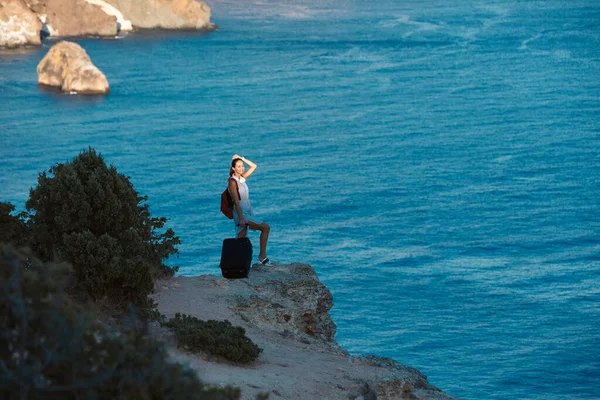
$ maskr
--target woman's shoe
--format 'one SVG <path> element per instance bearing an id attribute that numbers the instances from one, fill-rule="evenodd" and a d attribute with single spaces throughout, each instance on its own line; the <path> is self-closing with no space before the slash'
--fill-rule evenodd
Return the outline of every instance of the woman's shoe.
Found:
<path id="1" fill-rule="evenodd" d="M 265 257 L 265 258 L 261 260 L 260 258 L 258 259 L 261 264 L 266 265 L 270 265 L 270 261 L 268 257 Z"/>

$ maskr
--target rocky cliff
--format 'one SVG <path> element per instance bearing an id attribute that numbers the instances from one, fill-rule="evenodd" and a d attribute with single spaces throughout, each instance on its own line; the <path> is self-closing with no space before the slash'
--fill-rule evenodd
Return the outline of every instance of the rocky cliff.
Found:
<path id="1" fill-rule="evenodd" d="M 210 22 L 211 11 L 210 8 L 206 3 L 194 0 L 103 0 L 118 9 L 119 9 L 125 18 L 130 21 L 135 28 L 154 29 L 187 29 L 191 30 L 212 29 L 216 27 Z"/>
<path id="2" fill-rule="evenodd" d="M 115 36 L 118 30 L 115 16 L 107 14 L 102 8 L 95 4 L 91 4 L 85 0 L 25 0 L 30 9 L 36 13 L 45 25 L 45 30 L 50 36 L 63 37 L 92 36 Z"/>
<path id="3" fill-rule="evenodd" d="M 111 37 L 133 29 L 204 30 L 211 30 L 217 27 L 210 22 L 211 12 L 210 8 L 205 2 L 194 0 L 0 0 L 0 47 L 41 46 L 40 36 L 69 37 L 90 36 Z"/>
<path id="4" fill-rule="evenodd" d="M 248 279 L 227 280 L 219 276 L 178 277 L 158 282 L 154 296 L 160 311 L 169 318 L 178 312 L 204 319 L 227 320 L 246 329 L 247 335 L 264 350 L 252 366 L 237 366 L 217 361 L 206 355 L 197 355 L 176 349 L 174 337 L 166 329 L 155 327 L 156 334 L 169 343 L 171 357 L 193 367 L 204 381 L 222 385 L 230 384 L 241 388 L 243 399 L 253 399 L 258 393 L 269 392 L 271 399 L 450 399 L 453 398 L 430 384 L 425 376 L 415 369 L 403 365 L 393 360 L 375 356 L 357 357 L 350 355 L 334 341 L 336 327 L 329 314 L 333 301 L 330 291 L 320 282 L 311 266 L 303 264 L 275 264 L 270 266 L 254 265 Z"/>
<path id="5" fill-rule="evenodd" d="M 4 0 L 0 2 L 0 47 L 14 48 L 22 46 L 37 46 L 41 45 L 40 32 L 42 25 L 36 14 L 27 7 L 23 0 Z"/>

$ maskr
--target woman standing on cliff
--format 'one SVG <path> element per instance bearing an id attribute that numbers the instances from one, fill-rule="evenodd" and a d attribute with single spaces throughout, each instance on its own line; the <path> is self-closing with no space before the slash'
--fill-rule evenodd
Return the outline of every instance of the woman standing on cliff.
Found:
<path id="1" fill-rule="evenodd" d="M 228 182 L 228 189 L 234 204 L 233 213 L 233 218 L 235 225 L 238 238 L 246 237 L 248 227 L 252 230 L 260 230 L 260 251 L 257 259 L 263 264 L 269 264 L 269 259 L 266 254 L 266 250 L 270 227 L 267 223 L 260 221 L 257 217 L 253 215 L 251 205 L 249 199 L 249 191 L 246 183 L 246 179 L 251 176 L 258 166 L 251 161 L 236 154 L 232 158 L 232 160 Z M 249 169 L 245 171 L 245 163 L 249 165 Z"/>

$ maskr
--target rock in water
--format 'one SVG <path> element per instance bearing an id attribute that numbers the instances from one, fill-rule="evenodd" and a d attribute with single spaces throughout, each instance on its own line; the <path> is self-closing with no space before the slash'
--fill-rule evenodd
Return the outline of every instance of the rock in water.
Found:
<path id="1" fill-rule="evenodd" d="M 38 79 L 39 84 L 58 87 L 64 92 L 75 92 L 79 94 L 101 94 L 109 92 L 109 84 L 104 74 L 92 63 L 90 58 L 82 47 L 73 42 L 61 41 L 52 47 L 41 61 L 37 67 Z"/>
<path id="2" fill-rule="evenodd" d="M 41 23 L 34 12 L 27 7 L 23 0 L 2 0 L 0 3 L 0 47 L 4 47 L 13 48 L 26 45 L 33 45 L 40 46 L 41 42 L 40 37 Z"/>

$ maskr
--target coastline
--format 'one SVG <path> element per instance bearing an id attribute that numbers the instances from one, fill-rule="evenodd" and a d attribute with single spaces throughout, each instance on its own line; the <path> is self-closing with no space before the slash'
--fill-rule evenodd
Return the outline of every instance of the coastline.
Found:
<path id="1" fill-rule="evenodd" d="M 304 264 L 283 264 L 275 263 L 271 266 L 254 265 L 248 279 L 230 280 L 215 275 L 181 276 L 156 282 L 153 298 L 158 304 L 159 311 L 169 317 L 179 312 L 205 320 L 226 320 L 245 329 L 247 336 L 263 350 L 257 361 L 250 366 L 240 366 L 203 354 L 195 354 L 176 347 L 174 336 L 166 329 L 153 326 L 154 335 L 166 342 L 171 357 L 176 361 L 186 364 L 196 371 L 201 380 L 218 386 L 231 385 L 241 388 L 242 399 L 254 399 L 259 393 L 269 393 L 270 398 L 295 399 L 445 399 L 456 399 L 430 384 L 425 376 L 415 369 L 405 366 L 394 360 L 376 356 L 353 357 L 334 340 L 335 325 L 327 312 L 333 304 L 330 292 L 319 280 L 311 266 Z"/>

